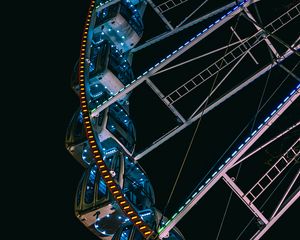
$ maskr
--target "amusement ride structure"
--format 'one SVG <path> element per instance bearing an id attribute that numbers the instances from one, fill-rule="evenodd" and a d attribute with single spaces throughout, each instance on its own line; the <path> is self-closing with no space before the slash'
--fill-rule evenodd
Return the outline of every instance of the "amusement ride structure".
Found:
<path id="1" fill-rule="evenodd" d="M 260 239 L 268 230 L 296 201 L 300 195 L 299 175 L 300 141 L 299 127 L 300 123 L 299 99 L 300 91 L 299 62 L 300 33 L 299 29 L 300 3 L 296 1 L 289 4 L 280 12 L 270 13 L 272 19 L 262 20 L 260 14 L 264 0 L 225 1 L 210 6 L 209 1 L 179 0 L 91 0 L 83 32 L 79 58 L 71 86 L 80 99 L 80 106 L 71 119 L 66 138 L 66 148 L 77 161 L 84 167 L 85 171 L 78 185 L 75 201 L 75 214 L 82 224 L 98 237 L 105 240 L 150 239 L 186 239 L 175 225 L 215 186 L 222 180 L 251 213 L 257 226 L 251 237 L 242 239 Z M 256 84 L 257 80 L 267 77 L 264 93 L 272 71 L 279 71 L 287 75 L 273 91 L 264 106 L 260 100 L 257 110 L 247 126 L 219 159 L 214 160 L 207 172 L 189 196 L 182 196 L 183 200 L 177 211 L 170 215 L 163 209 L 157 209 L 155 191 L 146 172 L 142 167 L 141 159 L 161 145 L 191 125 L 197 124 L 189 146 L 188 151 L 192 145 L 201 120 L 211 112 L 216 111 L 237 95 Z M 131 116 L 132 91 L 142 85 L 146 85 L 174 118 L 175 124 L 162 135 L 141 151 L 136 150 L 138 131 Z M 241 165 L 251 161 L 265 149 L 271 147 L 275 148 L 281 140 L 290 134 L 289 139 L 276 157 L 254 177 L 254 182 L 244 184 L 236 181 Z M 165 31 L 144 41 L 142 37 L 147 29 L 144 25 L 143 17 L 149 10 L 165 26 Z M 278 200 L 272 202 L 272 212 L 262 211 L 257 200 L 263 197 L 267 198 L 273 194 L 267 191 L 279 185 L 279 180 L 287 176 L 289 172 L 288 182 L 284 187 Z M 165 47 L 147 60 L 151 64 L 139 63 L 145 67 L 140 74 L 134 69 L 136 56 L 141 52 L 158 45 L 162 43 Z M 292 106 L 299 114 L 296 119 L 278 131 L 272 128 Z M 176 76 L 176 71 L 190 64 L 194 64 L 184 78 Z M 183 160 L 168 202 L 171 197 L 186 161 L 187 154 Z M 229 42 L 223 42 L 221 29 L 228 30 L 231 36 Z M 164 80 L 173 70 L 172 87 L 169 82 L 161 83 L 160 75 Z M 176 20 L 169 20 L 173 14 L 184 12 L 184 17 Z M 222 43 L 211 44 L 209 51 L 202 49 L 210 43 L 218 40 Z M 232 173 L 238 168 L 237 175 Z M 166 44 L 171 38 L 172 44 Z M 290 29 L 296 29 L 291 34 Z M 272 134 L 266 135 L 271 130 Z"/>

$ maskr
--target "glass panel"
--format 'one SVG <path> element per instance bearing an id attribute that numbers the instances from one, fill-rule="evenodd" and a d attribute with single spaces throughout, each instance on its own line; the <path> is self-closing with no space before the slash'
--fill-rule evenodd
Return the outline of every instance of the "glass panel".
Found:
<path id="1" fill-rule="evenodd" d="M 105 198 L 106 196 L 106 191 L 107 189 L 105 184 L 101 176 L 99 181 L 98 188 L 98 199 L 100 200 L 101 198 Z"/>
<path id="2" fill-rule="evenodd" d="M 115 158 L 115 165 L 113 171 L 114 169 L 116 176 L 115 174 L 115 179 L 119 180 L 120 168 L 120 155 L 118 154 Z"/>
<path id="3" fill-rule="evenodd" d="M 105 8 L 97 13 L 96 24 L 96 26 L 100 25 L 104 23 L 112 18 L 116 16 L 119 11 L 119 4 L 115 4 Z"/>
<path id="4" fill-rule="evenodd" d="M 152 207 L 154 203 L 154 193 L 151 184 L 148 179 L 139 167 L 139 165 L 137 164 L 133 164 L 133 163 L 129 161 L 129 158 L 125 159 L 125 166 L 124 183 L 124 187 L 123 191 L 127 196 L 130 201 L 140 210 L 142 210 L 147 209 Z"/>
<path id="5" fill-rule="evenodd" d="M 77 190 L 76 199 L 76 203 L 79 208 L 81 196 L 82 191 L 82 187 L 84 176 L 80 179 L 80 180 Z"/>
<path id="6" fill-rule="evenodd" d="M 105 90 L 104 92 L 104 88 L 101 89 L 103 90 L 96 95 L 98 96 L 91 96 L 91 102 L 89 104 L 89 108 L 92 109 L 96 108 L 98 106 L 106 100 L 108 99 L 109 95 Z"/>
<path id="7" fill-rule="evenodd" d="M 143 24 L 141 17 L 135 6 L 132 5 L 130 1 L 125 1 L 123 0 L 122 3 L 120 10 L 120 13 L 129 24 L 140 37 L 141 35 L 144 27 Z"/>
<path id="8" fill-rule="evenodd" d="M 90 60 L 90 77 L 92 77 L 102 72 L 107 68 L 108 58 L 110 50 L 110 48 L 109 44 L 106 40 L 104 41 L 100 41 L 97 43 L 93 42 L 91 49 Z"/>
<path id="9" fill-rule="evenodd" d="M 110 54 L 109 63 L 108 62 L 108 67 L 111 71 L 123 84 L 124 85 L 126 85 L 130 83 L 134 80 L 134 77 L 132 69 L 129 63 L 128 62 L 118 50 L 115 50 L 115 48 L 113 48 Z"/>
<path id="10" fill-rule="evenodd" d="M 129 239 L 130 229 L 129 230 L 128 228 L 124 230 L 121 235 L 120 240 L 128 240 Z"/>
<path id="11" fill-rule="evenodd" d="M 115 104 L 109 108 L 109 115 L 108 119 L 107 128 L 123 145 L 129 152 L 132 152 L 134 147 L 135 141 L 135 134 L 132 121 L 131 120 L 126 113 L 119 105 Z"/>
<path id="12" fill-rule="evenodd" d="M 73 145 L 78 144 L 86 140 L 84 127 L 83 126 L 83 120 L 82 113 L 79 108 L 79 110 L 77 110 L 73 116 L 67 131 L 66 138 L 66 144 L 68 144 Z"/>
<path id="13" fill-rule="evenodd" d="M 97 166 L 95 165 L 90 171 L 89 177 L 86 185 L 85 198 L 85 203 L 89 204 L 93 202 L 94 196 L 95 179 L 97 170 Z"/>

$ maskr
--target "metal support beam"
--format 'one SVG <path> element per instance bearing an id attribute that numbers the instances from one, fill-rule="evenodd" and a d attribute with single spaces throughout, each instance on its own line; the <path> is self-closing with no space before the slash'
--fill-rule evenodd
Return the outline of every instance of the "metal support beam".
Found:
<path id="1" fill-rule="evenodd" d="M 280 67 L 290 75 L 296 80 L 299 82 L 300 82 L 300 77 L 299 77 L 292 72 L 284 66 L 281 64 L 279 64 L 279 68 Z"/>
<path id="2" fill-rule="evenodd" d="M 254 2 L 250 0 L 242 3 L 235 7 L 230 11 L 222 17 L 210 25 L 205 29 L 197 34 L 197 35 L 175 50 L 156 64 L 151 67 L 140 76 L 129 84 L 121 91 L 114 96 L 111 97 L 100 105 L 95 109 L 93 109 L 90 115 L 92 117 L 98 116 L 101 111 L 120 99 L 142 83 L 149 77 L 167 65 L 188 50 L 194 46 L 203 39 L 241 12 L 242 10 L 240 6 L 248 6 Z"/>
<path id="3" fill-rule="evenodd" d="M 236 37 L 242 44 L 242 45 L 245 49 L 246 50 L 247 50 L 247 46 L 244 44 L 242 40 L 237 33 L 232 27 L 232 25 L 230 28 L 233 33 Z M 259 64 L 257 60 L 255 58 L 249 50 L 248 52 L 249 56 L 252 58 L 255 63 L 256 64 L 258 65 Z"/>
<path id="4" fill-rule="evenodd" d="M 273 138 L 269 141 L 259 147 L 241 159 L 234 164 L 233 167 L 234 167 L 250 157 L 254 154 L 267 146 L 278 139 L 279 138 L 287 133 L 296 127 L 300 125 L 300 121 L 298 122 L 286 130 L 279 134 L 275 137 Z"/>
<path id="5" fill-rule="evenodd" d="M 153 9 L 161 19 L 166 25 L 170 30 L 173 30 L 174 28 L 165 17 L 161 12 L 156 6 L 153 2 L 152 0 L 146 0 Z"/>
<path id="6" fill-rule="evenodd" d="M 259 240 L 276 222 L 292 205 L 300 196 L 300 188 L 298 188 L 294 195 L 286 204 L 272 219 L 270 219 L 269 223 L 262 229 L 256 232 L 252 238 L 249 240 Z"/>
<path id="7" fill-rule="evenodd" d="M 173 104 L 194 90 L 202 84 L 207 81 L 213 76 L 223 69 L 231 64 L 242 56 L 246 52 L 257 46 L 259 44 L 268 36 L 266 35 L 261 38 L 260 31 L 258 31 L 250 37 L 244 42 L 237 46 L 233 49 L 227 53 L 223 57 L 211 64 L 203 70 L 191 78 L 186 82 L 169 93 L 166 97 L 170 104 Z M 273 34 L 286 25 L 291 21 L 296 18 L 300 16 L 300 12 L 297 8 L 299 4 L 298 4 L 277 18 L 276 21 L 278 20 L 279 24 L 274 24 L 275 21 L 273 21 L 266 26 L 266 28 L 272 28 L 269 34 Z M 297 11 L 297 14 L 291 17 L 289 13 L 293 10 Z M 246 51 L 243 46 L 247 43 L 248 47 Z M 291 50 L 297 53 L 292 47 Z M 185 88 L 189 89 L 187 92 Z"/>
<path id="8" fill-rule="evenodd" d="M 271 113 L 271 115 L 267 117 L 263 124 L 251 134 L 239 148 L 235 151 L 232 154 L 219 168 L 212 176 L 208 178 L 205 182 L 192 196 L 171 218 L 163 227 L 158 230 L 159 236 L 160 239 L 164 238 L 173 227 L 183 218 L 202 197 L 212 188 L 229 169 L 231 169 L 235 162 L 239 160 L 243 155 L 267 130 L 271 126 L 289 107 L 300 95 L 300 87 L 296 90 L 286 98 L 284 102 L 279 105 L 281 107 L 277 107 L 277 111 Z"/>
<path id="9" fill-rule="evenodd" d="M 225 6 L 218 9 L 209 13 L 194 20 L 186 24 L 179 27 L 177 27 L 171 31 L 166 32 L 151 39 L 147 41 L 143 44 L 132 49 L 131 52 L 133 53 L 141 50 L 160 41 L 169 37 L 179 32 L 197 24 L 200 22 L 226 10 L 236 5 L 235 1 L 231 3 L 226 5 Z M 257 0 L 253 2 L 256 2 L 261 0 Z"/>
<path id="10" fill-rule="evenodd" d="M 279 54 L 271 42 L 268 38 L 269 37 L 265 37 L 264 40 L 265 41 L 267 45 L 276 57 L 280 56 Z M 255 22 L 257 22 L 250 12 L 246 6 L 244 9 L 244 10 L 246 14 L 247 14 L 249 18 L 253 20 Z M 260 31 L 263 31 L 263 29 L 258 26 L 259 25 L 253 24 L 256 29 Z M 265 35 L 267 35 L 266 32 Z"/>
<path id="11" fill-rule="evenodd" d="M 190 18 L 198 11 L 199 11 L 200 8 L 208 2 L 208 0 L 204 0 L 198 7 L 195 7 L 197 8 L 193 10 L 188 16 L 184 18 L 184 20 L 179 23 L 176 27 L 176 28 L 181 26 L 182 25 Z"/>
<path id="12" fill-rule="evenodd" d="M 277 61 L 266 66 L 254 75 L 232 90 L 227 93 L 221 98 L 216 101 L 200 112 L 192 118 L 188 119 L 185 123 L 181 125 L 176 127 L 164 135 L 154 142 L 147 148 L 138 154 L 133 159 L 138 160 L 144 156 L 175 135 L 183 130 L 201 117 L 201 115 L 205 115 L 206 114 L 234 95 L 253 82 L 272 68 L 290 56 L 293 52 L 289 50 L 282 55 Z M 296 50 L 300 48 L 300 44 L 297 46 L 295 46 Z"/>
<path id="13" fill-rule="evenodd" d="M 265 224 L 266 224 L 269 222 L 263 214 L 257 208 L 244 194 L 241 190 L 225 172 L 223 175 L 223 179 L 224 181 L 233 191 L 242 201 L 250 210 L 251 212 Z"/>
<path id="14" fill-rule="evenodd" d="M 219 83 L 214 88 L 211 92 L 202 102 L 197 108 L 191 115 L 189 118 L 189 119 L 193 118 L 193 116 L 197 114 L 197 113 L 208 100 L 209 100 L 210 96 L 214 94 L 214 93 L 228 77 L 240 63 L 249 51 L 245 52 L 244 54 L 235 64 L 227 73 Z"/>
<path id="15" fill-rule="evenodd" d="M 162 101 L 170 110 L 182 123 L 186 122 L 186 120 L 184 118 L 178 111 L 174 106 L 170 105 L 169 104 L 164 97 L 163 93 L 161 92 L 149 78 L 147 78 L 146 81 L 147 84 L 153 91 Z"/>
<path id="16" fill-rule="evenodd" d="M 247 39 L 241 39 L 241 41 L 237 41 L 230 44 L 229 45 L 218 48 L 211 51 L 203 54 L 201 55 L 190 59 L 177 64 L 170 66 L 172 67 L 165 68 L 159 71 L 152 75 L 154 76 L 159 74 L 170 70 L 183 65 L 191 62 L 204 57 L 220 51 L 232 46 L 233 46 L 246 40 Z"/>
<path id="17" fill-rule="evenodd" d="M 255 183 L 245 195 L 246 196 L 253 202 L 267 189 L 292 162 L 298 158 L 300 151 L 300 149 L 296 148 L 300 146 L 300 138 L 298 138 L 294 144 L 281 156 L 265 174 Z"/>
<path id="18" fill-rule="evenodd" d="M 189 0 L 178 0 L 174 2 L 173 0 L 167 0 L 164 2 L 160 3 L 157 7 L 161 13 L 165 12 L 174 8 L 188 1 Z"/>
<path id="19" fill-rule="evenodd" d="M 274 211 L 270 218 L 272 219 L 278 212 L 284 201 L 289 193 L 291 189 L 294 185 L 300 174 L 300 168 L 292 181 L 289 186 L 285 193 L 280 201 L 278 205 Z"/>

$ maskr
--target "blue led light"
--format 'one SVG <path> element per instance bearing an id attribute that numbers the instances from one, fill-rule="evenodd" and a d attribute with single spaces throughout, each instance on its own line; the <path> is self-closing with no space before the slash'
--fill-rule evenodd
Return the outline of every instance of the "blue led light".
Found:
<path id="1" fill-rule="evenodd" d="M 264 125 L 262 124 L 260 124 L 258 128 L 259 129 Z"/>
<path id="2" fill-rule="evenodd" d="M 231 156 L 234 157 L 232 156 L 236 155 L 237 151 L 234 151 Z"/>
<path id="3" fill-rule="evenodd" d="M 228 159 L 224 162 L 226 163 L 232 158 L 226 158 Z"/>
<path id="4" fill-rule="evenodd" d="M 244 145 L 245 144 L 241 144 L 238 148 L 239 151 Z"/>
<path id="5" fill-rule="evenodd" d="M 187 205 L 191 200 L 192 199 L 187 199 L 189 200 L 185 202 L 185 205 Z"/>
<path id="6" fill-rule="evenodd" d="M 179 212 L 185 207 L 183 206 L 177 211 Z"/>
<path id="7" fill-rule="evenodd" d="M 215 171 L 212 175 L 213 178 L 217 173 L 217 171 Z"/>
<path id="8" fill-rule="evenodd" d="M 286 97 L 283 102 L 286 102 L 289 98 L 290 97 Z"/>
<path id="9" fill-rule="evenodd" d="M 213 24 L 211 24 L 207 27 L 210 28 L 215 25 Z"/>
<path id="10" fill-rule="evenodd" d="M 271 117 L 267 117 L 264 121 L 265 124 L 270 118 Z"/>
<path id="11" fill-rule="evenodd" d="M 201 191 L 204 187 L 204 185 L 203 185 L 197 190 Z"/>
<path id="12" fill-rule="evenodd" d="M 252 132 L 251 136 L 254 136 L 257 132 L 257 130 L 253 131 L 255 132 Z"/>
<path id="13" fill-rule="evenodd" d="M 290 96 L 294 94 L 296 90 L 293 90 L 290 94 Z"/>
<path id="14" fill-rule="evenodd" d="M 170 53 L 166 58 L 168 58 L 172 56 Z"/>
<path id="15" fill-rule="evenodd" d="M 192 196 L 193 199 L 197 194 L 197 192 L 195 192 Z"/>
<path id="16" fill-rule="evenodd" d="M 300 88 L 300 84 L 298 84 L 296 88 L 298 88 L 296 89 Z"/>
<path id="17" fill-rule="evenodd" d="M 192 37 L 194 38 L 190 39 L 190 42 L 194 40 L 196 37 Z"/>
<path id="18" fill-rule="evenodd" d="M 220 170 L 224 167 L 224 164 L 223 164 L 217 169 Z"/>
<path id="19" fill-rule="evenodd" d="M 277 107 L 278 110 L 283 104 L 281 102 Z"/>
<path id="20" fill-rule="evenodd" d="M 271 114 L 272 117 L 276 112 L 276 110 L 274 110 Z"/>
<path id="21" fill-rule="evenodd" d="M 206 180 L 205 183 L 206 184 L 212 179 L 210 178 Z"/>
<path id="22" fill-rule="evenodd" d="M 202 32 L 204 33 L 205 32 L 209 29 L 207 28 L 205 28 Z"/>

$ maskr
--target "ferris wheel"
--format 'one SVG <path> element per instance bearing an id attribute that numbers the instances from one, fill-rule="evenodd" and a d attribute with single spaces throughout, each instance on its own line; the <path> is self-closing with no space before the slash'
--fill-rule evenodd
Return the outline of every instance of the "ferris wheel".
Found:
<path id="1" fill-rule="evenodd" d="M 71 155 L 86 169 L 78 185 L 75 201 L 75 213 L 78 219 L 100 239 L 191 239 L 184 234 L 177 227 L 187 214 L 195 209 L 198 202 L 223 183 L 223 187 L 230 191 L 230 197 L 218 198 L 227 205 L 215 235 L 207 239 L 220 239 L 232 195 L 237 199 L 251 216 L 231 239 L 260 239 L 297 200 L 300 195 L 299 178 L 300 140 L 300 106 L 299 47 L 300 33 L 299 29 L 300 3 L 296 1 L 277 5 L 264 0 L 226 1 L 166 0 L 162 1 L 142 0 L 91 0 L 84 28 L 79 59 L 72 83 L 73 89 L 80 99 L 80 106 L 73 116 L 67 132 L 66 146 Z M 154 177 L 161 186 L 172 181 L 165 193 L 165 204 L 159 203 L 157 186 L 153 187 Z M 163 157 L 160 150 L 160 160 L 146 159 L 168 143 L 174 149 Z M 189 231 L 197 232 L 197 236 L 203 236 L 202 226 L 197 227 L 188 219 Z M 196 144 L 196 154 L 192 156 L 200 159 L 187 167 Z M 180 182 L 185 171 L 189 180 Z M 139 117 L 143 118 L 141 126 L 135 124 Z M 161 166 L 167 166 L 167 171 L 160 173 Z M 182 142 L 174 142 L 179 135 Z M 153 167 L 150 174 L 147 163 Z M 256 166 L 264 160 L 263 167 Z M 203 139 L 197 144 L 197 136 Z"/>

